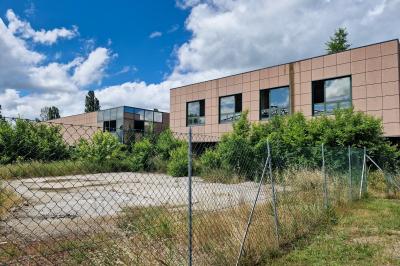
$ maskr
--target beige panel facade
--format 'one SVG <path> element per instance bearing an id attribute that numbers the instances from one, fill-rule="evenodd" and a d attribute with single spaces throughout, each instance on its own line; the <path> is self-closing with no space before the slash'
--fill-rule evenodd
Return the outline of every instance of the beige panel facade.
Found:
<path id="1" fill-rule="evenodd" d="M 400 98 L 399 75 L 399 40 L 393 40 L 348 50 L 344 52 L 307 59 L 212 80 L 171 89 L 170 94 L 170 125 L 172 130 L 178 132 L 187 132 L 186 111 L 188 102 L 205 99 L 205 125 L 197 125 L 192 127 L 194 132 L 218 137 L 232 129 L 232 123 L 219 123 L 219 97 L 235 94 L 242 93 L 242 110 L 249 110 L 249 120 L 254 121 L 260 121 L 260 90 L 286 86 L 290 87 L 290 112 L 303 112 L 306 117 L 312 118 L 312 81 L 327 79 L 338 77 L 350 76 L 352 85 L 351 98 L 355 110 L 362 111 L 382 119 L 384 126 L 384 135 L 390 137 L 400 137 Z"/>
<path id="2" fill-rule="evenodd" d="M 73 145 L 77 143 L 81 139 L 90 139 L 97 130 L 102 130 L 102 127 L 99 127 L 97 123 L 97 112 L 89 112 L 91 113 L 86 113 L 64 117 L 48 121 L 48 123 L 55 124 L 60 126 L 60 131 L 66 143 Z"/>

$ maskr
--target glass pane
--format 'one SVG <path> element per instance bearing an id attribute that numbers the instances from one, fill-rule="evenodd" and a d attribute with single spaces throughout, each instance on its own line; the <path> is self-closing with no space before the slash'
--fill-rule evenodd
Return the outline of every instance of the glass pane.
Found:
<path id="1" fill-rule="evenodd" d="M 157 122 L 162 123 L 162 113 L 158 112 L 154 112 L 154 121 Z"/>
<path id="2" fill-rule="evenodd" d="M 188 117 L 200 116 L 200 104 L 197 100 L 196 102 L 192 102 L 188 103 Z"/>
<path id="3" fill-rule="evenodd" d="M 326 102 L 343 101 L 350 101 L 350 94 L 351 88 L 350 81 L 350 77 L 344 77 L 346 78 L 341 78 L 330 80 L 325 81 L 325 97 Z"/>
<path id="4" fill-rule="evenodd" d="M 345 102 L 341 102 L 339 106 L 341 107 L 339 108 L 345 108 L 343 109 L 347 108 L 350 108 L 351 106 L 351 102 L 347 101 Z"/>
<path id="5" fill-rule="evenodd" d="M 104 121 L 109 120 L 110 120 L 110 109 L 102 111 L 104 112 L 103 115 L 103 119 Z"/>
<path id="6" fill-rule="evenodd" d="M 153 111 L 146 110 L 145 113 L 145 120 L 148 121 L 153 121 Z"/>
<path id="7" fill-rule="evenodd" d="M 117 108 L 117 119 L 123 119 L 124 113 L 124 107 L 121 107 Z"/>
<path id="8" fill-rule="evenodd" d="M 289 88 L 287 87 L 282 88 L 274 89 L 270 90 L 270 108 L 287 108 L 289 105 Z"/>
<path id="9" fill-rule="evenodd" d="M 142 109 L 135 109 L 134 112 L 139 116 L 135 119 L 144 120 L 145 118 L 145 111 Z"/>
<path id="10" fill-rule="evenodd" d="M 110 110 L 110 120 L 116 120 L 117 116 L 117 108 L 114 108 Z"/>
<path id="11" fill-rule="evenodd" d="M 267 108 L 263 109 L 261 109 L 261 119 L 265 119 L 269 117 L 269 109 Z"/>
<path id="12" fill-rule="evenodd" d="M 230 96 L 226 97 L 220 98 L 220 114 L 224 114 L 233 113 L 235 112 L 235 97 L 233 96 Z"/>
<path id="13" fill-rule="evenodd" d="M 338 108 L 338 103 L 327 103 L 326 106 L 326 113 L 331 114 L 329 113 L 333 113 L 334 110 Z"/>
<path id="14" fill-rule="evenodd" d="M 321 104 L 314 104 L 314 115 L 318 115 L 323 113 L 325 110 L 324 111 L 325 107 L 323 103 Z"/>

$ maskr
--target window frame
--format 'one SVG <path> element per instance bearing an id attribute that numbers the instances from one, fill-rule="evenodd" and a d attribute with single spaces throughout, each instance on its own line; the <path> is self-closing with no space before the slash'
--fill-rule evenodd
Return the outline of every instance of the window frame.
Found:
<path id="1" fill-rule="evenodd" d="M 206 118 L 205 111 L 205 99 L 198 99 L 200 100 L 189 101 L 191 102 L 186 102 L 186 126 L 201 126 L 205 125 L 205 116 Z M 197 118 L 199 122 L 201 120 L 198 118 L 204 118 L 204 122 L 202 123 L 189 123 L 189 104 L 192 103 L 197 103 L 195 102 L 199 102 L 199 109 L 200 115 L 198 116 L 194 116 L 190 119 Z M 201 102 L 203 102 L 204 110 L 204 114 L 205 115 L 201 116 Z"/>
<path id="2" fill-rule="evenodd" d="M 218 118 L 219 124 L 222 124 L 231 123 L 239 119 L 239 118 L 243 111 L 243 94 L 241 93 L 238 93 L 234 94 L 221 96 L 219 97 L 218 114 Z M 234 96 L 234 108 L 236 111 L 236 103 L 237 101 L 236 96 L 240 96 L 241 104 L 240 102 L 241 107 L 241 111 L 240 112 L 228 113 L 226 114 L 234 114 L 234 118 L 233 120 L 229 120 L 221 121 L 221 99 L 223 98 L 232 97 L 230 96 Z M 237 113 L 241 114 L 238 116 L 236 116 Z"/>
<path id="3" fill-rule="evenodd" d="M 288 109 L 288 114 L 289 116 L 292 112 L 291 107 L 291 89 L 290 85 L 285 85 L 287 86 L 282 86 L 270 88 L 261 89 L 260 92 L 259 97 L 259 120 L 267 120 L 271 119 L 271 116 L 267 117 L 269 118 L 264 118 L 263 119 L 262 114 L 261 95 L 263 92 L 268 91 L 268 103 L 270 107 L 271 100 L 270 91 L 278 89 L 288 88 L 288 93 L 289 101 L 287 109 Z M 281 109 L 285 109 L 283 108 L 277 108 L 278 110 Z"/>
<path id="4" fill-rule="evenodd" d="M 312 116 L 316 117 L 324 115 L 331 115 L 334 113 L 332 112 L 327 112 L 327 107 L 326 109 L 327 104 L 337 104 L 336 108 L 341 104 L 339 103 L 344 103 L 348 102 L 350 103 L 350 107 L 349 108 L 353 105 L 352 92 L 352 75 L 346 75 L 342 76 L 339 76 L 331 78 L 324 79 L 314 80 L 311 81 L 311 96 Z M 343 78 L 349 78 L 350 82 L 350 87 L 349 100 L 343 101 L 338 101 L 326 102 L 326 91 L 325 82 L 332 80 L 341 79 Z M 323 82 L 323 93 L 324 99 L 323 103 L 319 103 L 324 105 L 324 111 L 320 113 L 316 114 L 315 115 L 314 90 L 314 82 Z"/>

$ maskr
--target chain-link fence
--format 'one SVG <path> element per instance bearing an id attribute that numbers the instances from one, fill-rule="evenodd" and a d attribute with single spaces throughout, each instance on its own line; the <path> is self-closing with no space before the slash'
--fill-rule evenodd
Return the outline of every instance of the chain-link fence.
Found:
<path id="1" fill-rule="evenodd" d="M 96 127 L 37 122 L 18 119 L 2 119 L 0 123 L 0 175 L 1 179 L 0 200 L 0 263 L 14 265 L 26 264 L 39 265 L 65 264 L 102 265 L 117 264 L 140 265 L 251 265 L 266 261 L 281 249 L 286 249 L 294 240 L 311 232 L 328 219 L 326 209 L 360 198 L 367 191 L 368 157 L 367 151 L 349 147 L 304 147 L 284 152 L 278 144 L 264 143 L 257 154 L 239 135 L 221 139 L 190 132 L 183 134 L 166 130 L 159 134 L 135 132 L 120 137 Z"/>

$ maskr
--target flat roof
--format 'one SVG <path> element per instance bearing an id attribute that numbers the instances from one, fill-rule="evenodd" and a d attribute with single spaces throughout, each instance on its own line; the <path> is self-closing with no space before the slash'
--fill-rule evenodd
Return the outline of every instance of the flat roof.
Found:
<path id="1" fill-rule="evenodd" d="M 262 70 L 267 68 L 278 67 L 284 65 L 290 64 L 316 58 L 321 57 L 328 55 L 329 54 L 322 54 L 324 55 L 320 55 L 307 58 L 300 59 L 279 64 L 275 65 L 272 65 L 260 68 L 250 70 L 229 75 L 203 81 L 191 83 L 184 85 L 176 87 L 171 88 L 170 90 L 182 88 L 192 85 L 204 83 L 206 82 L 218 80 L 224 78 L 236 76 L 236 75 L 250 73 L 256 71 Z M 348 51 L 375 45 L 394 41 L 400 42 L 399 41 L 400 40 L 397 38 L 380 42 L 365 45 L 352 48 L 345 50 Z M 336 52 L 338 53 L 334 53 L 332 54 L 337 54 L 342 52 Z"/>
<path id="2" fill-rule="evenodd" d="M 103 111 L 125 107 L 139 109 L 146 111 L 155 111 L 157 112 L 169 114 L 169 112 L 162 111 L 153 109 L 139 108 L 141 107 L 126 106 L 125 105 L 121 106 L 113 107 L 96 111 L 85 113 L 86 112 L 82 113 L 76 114 L 66 116 L 62 116 L 62 117 L 50 120 L 47 121 L 51 121 L 59 119 L 72 117 L 76 116 L 80 116 L 98 112 Z"/>

